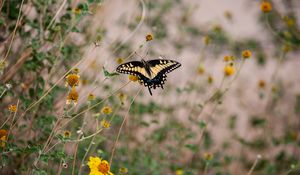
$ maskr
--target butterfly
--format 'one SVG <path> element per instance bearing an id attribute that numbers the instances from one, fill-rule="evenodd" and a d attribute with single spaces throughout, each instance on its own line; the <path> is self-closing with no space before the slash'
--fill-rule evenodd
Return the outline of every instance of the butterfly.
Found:
<path id="1" fill-rule="evenodd" d="M 182 65 L 178 62 L 173 60 L 159 59 L 157 59 L 146 61 L 142 59 L 141 61 L 133 61 L 129 62 L 119 65 L 116 69 L 117 72 L 121 73 L 130 74 L 138 77 L 138 81 L 146 87 L 148 87 L 148 88 L 150 95 L 152 95 L 151 88 L 156 89 L 156 87 L 161 87 L 163 90 L 163 85 L 167 78 L 166 74 L 169 73 L 177 68 L 178 68 Z"/>

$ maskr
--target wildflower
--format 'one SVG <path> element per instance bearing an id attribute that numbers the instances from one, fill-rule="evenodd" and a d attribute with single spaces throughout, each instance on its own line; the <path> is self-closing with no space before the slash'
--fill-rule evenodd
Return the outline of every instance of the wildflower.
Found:
<path id="1" fill-rule="evenodd" d="M 62 165 L 64 168 L 68 168 L 68 164 L 64 162 Z"/>
<path id="2" fill-rule="evenodd" d="M 147 34 L 146 36 L 146 40 L 147 42 L 153 40 L 153 35 L 151 34 Z"/>
<path id="3" fill-rule="evenodd" d="M 258 85 L 259 88 L 264 89 L 266 84 L 264 80 L 259 80 Z"/>
<path id="4" fill-rule="evenodd" d="M 79 15 L 81 13 L 81 9 L 79 8 L 75 8 L 74 10 L 73 8 L 73 13 L 76 13 L 74 14 Z"/>
<path id="5" fill-rule="evenodd" d="M 88 101 L 93 101 L 95 99 L 95 95 L 91 93 L 88 95 Z"/>
<path id="6" fill-rule="evenodd" d="M 209 161 L 211 161 L 213 159 L 213 155 L 210 153 L 204 153 L 203 158 L 204 156 L 204 160 Z"/>
<path id="7" fill-rule="evenodd" d="M 211 38 L 208 36 L 204 36 L 203 41 L 205 45 L 209 45 L 211 41 Z"/>
<path id="8" fill-rule="evenodd" d="M 1 129 L 0 132 L 0 147 L 4 148 L 6 144 L 7 136 L 7 131 L 3 129 Z"/>
<path id="9" fill-rule="evenodd" d="M 98 157 L 92 157 L 92 155 L 89 159 L 88 165 L 90 169 L 90 171 L 89 175 L 112 175 L 114 174 L 110 172 L 110 167 L 109 163 L 105 160 L 102 160 Z"/>
<path id="10" fill-rule="evenodd" d="M 208 83 L 211 84 L 213 83 L 213 78 L 210 74 L 207 78 Z"/>
<path id="11" fill-rule="evenodd" d="M 121 167 L 119 170 L 120 173 L 123 174 L 127 174 L 128 173 L 128 169 L 125 167 Z"/>
<path id="12" fill-rule="evenodd" d="M 175 172 L 175 175 L 183 175 L 184 173 L 185 172 L 181 169 L 177 169 Z"/>
<path id="13" fill-rule="evenodd" d="M 110 126 L 110 122 L 105 119 L 104 118 L 101 122 L 101 126 L 104 128 L 109 128 Z"/>
<path id="14" fill-rule="evenodd" d="M 244 50 L 242 53 L 243 58 L 247 59 L 247 58 L 251 57 L 252 54 L 250 50 Z"/>
<path id="15" fill-rule="evenodd" d="M 118 94 L 118 97 L 122 105 L 123 105 L 126 98 L 126 94 L 125 94 L 121 92 L 121 93 Z"/>
<path id="16" fill-rule="evenodd" d="M 9 111 L 13 113 L 17 111 L 17 106 L 15 105 L 10 105 L 8 108 Z"/>
<path id="17" fill-rule="evenodd" d="M 110 107 L 106 106 L 104 106 L 101 110 L 102 113 L 108 115 L 112 113 L 112 109 Z"/>
<path id="18" fill-rule="evenodd" d="M 271 11 L 272 10 L 272 6 L 270 2 L 262 2 L 260 5 L 261 11 L 265 13 L 267 13 Z"/>
<path id="19" fill-rule="evenodd" d="M 235 57 L 234 59 L 234 56 L 231 56 L 228 55 L 224 56 L 223 60 L 226 62 L 230 61 L 234 61 Z"/>
<path id="20" fill-rule="evenodd" d="M 65 138 L 69 138 L 71 136 L 71 132 L 69 131 L 64 131 L 63 135 L 64 135 Z"/>
<path id="21" fill-rule="evenodd" d="M 71 104 L 73 102 L 74 105 L 76 105 L 78 101 L 78 97 L 79 97 L 78 93 L 74 87 L 73 87 L 71 91 L 70 91 L 68 95 L 66 104 Z"/>
<path id="22" fill-rule="evenodd" d="M 66 78 L 66 86 L 69 85 L 70 87 L 74 87 L 79 85 L 79 80 L 80 76 L 74 73 L 67 75 Z"/>
<path id="23" fill-rule="evenodd" d="M 231 20 L 232 18 L 232 13 L 230 11 L 226 11 L 225 10 L 224 15 L 228 20 Z"/>
<path id="24" fill-rule="evenodd" d="M 235 73 L 235 70 L 233 66 L 227 65 L 224 67 L 224 72 L 225 76 L 230 76 Z"/>
<path id="25" fill-rule="evenodd" d="M 274 93 L 276 93 L 278 90 L 277 86 L 275 85 L 274 84 L 271 88 L 271 91 Z"/>
<path id="26" fill-rule="evenodd" d="M 217 32 L 221 32 L 223 30 L 222 27 L 223 26 L 221 26 L 217 24 L 218 25 L 214 25 L 213 27 L 213 31 Z"/>
<path id="27" fill-rule="evenodd" d="M 3 70 L 7 65 L 7 60 L 6 62 L 3 58 L 1 61 L 0 59 L 0 70 Z"/>
<path id="28" fill-rule="evenodd" d="M 5 85 L 8 91 L 9 90 L 12 88 L 12 85 L 8 83 L 6 84 Z"/>
<path id="29" fill-rule="evenodd" d="M 138 77 L 133 75 L 129 75 L 129 80 L 134 81 L 132 82 L 136 82 L 138 79 Z"/>
<path id="30" fill-rule="evenodd" d="M 78 74 L 80 70 L 78 69 L 80 68 L 75 68 L 71 71 L 75 74 Z"/>
<path id="31" fill-rule="evenodd" d="M 95 46 L 95 47 L 99 47 L 101 45 L 101 41 L 99 40 L 97 40 L 93 42 Z"/>
<path id="32" fill-rule="evenodd" d="M 295 20 L 294 19 L 289 17 L 290 16 L 284 16 L 283 19 L 287 25 L 287 26 L 291 27 L 295 25 Z"/>
<path id="33" fill-rule="evenodd" d="M 205 68 L 203 64 L 199 65 L 199 66 L 197 70 L 198 74 L 201 75 L 205 73 Z"/>
<path id="34" fill-rule="evenodd" d="M 116 61 L 118 64 L 122 64 L 124 62 L 124 58 L 117 58 Z"/>
<path id="35" fill-rule="evenodd" d="M 282 47 L 282 51 L 285 53 L 289 52 L 291 50 L 291 46 L 287 44 L 286 44 Z"/>

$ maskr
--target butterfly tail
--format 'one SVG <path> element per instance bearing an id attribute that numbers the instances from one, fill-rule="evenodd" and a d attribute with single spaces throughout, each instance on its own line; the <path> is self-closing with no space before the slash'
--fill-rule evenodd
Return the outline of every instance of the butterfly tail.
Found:
<path id="1" fill-rule="evenodd" d="M 151 88 L 148 86 L 148 89 L 151 96 L 152 96 Z"/>

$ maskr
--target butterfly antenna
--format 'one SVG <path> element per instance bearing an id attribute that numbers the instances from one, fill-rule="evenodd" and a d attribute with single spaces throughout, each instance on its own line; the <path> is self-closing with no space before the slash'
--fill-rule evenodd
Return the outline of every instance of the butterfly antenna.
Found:
<path id="1" fill-rule="evenodd" d="M 151 88 L 148 86 L 148 89 L 151 96 L 152 96 Z"/>

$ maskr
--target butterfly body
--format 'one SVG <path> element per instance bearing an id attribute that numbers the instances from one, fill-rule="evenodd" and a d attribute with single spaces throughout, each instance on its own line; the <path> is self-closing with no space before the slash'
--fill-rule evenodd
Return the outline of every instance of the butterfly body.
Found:
<path id="1" fill-rule="evenodd" d="M 160 87 L 163 88 L 163 85 L 166 80 L 166 74 L 181 66 L 179 62 L 172 60 L 158 59 L 154 59 L 156 60 L 151 60 L 147 61 L 143 60 L 139 61 L 133 61 L 122 64 L 117 67 L 116 71 L 120 73 L 122 73 L 134 75 L 138 77 L 138 81 L 142 84 L 148 88 L 150 95 L 152 95 L 151 88 L 156 89 L 156 87 Z"/>

